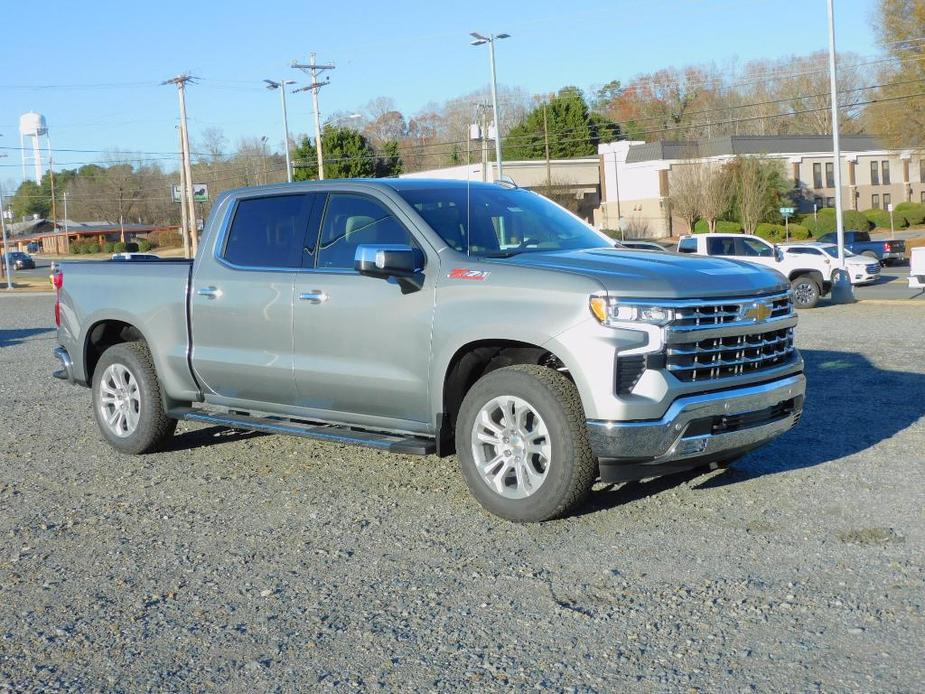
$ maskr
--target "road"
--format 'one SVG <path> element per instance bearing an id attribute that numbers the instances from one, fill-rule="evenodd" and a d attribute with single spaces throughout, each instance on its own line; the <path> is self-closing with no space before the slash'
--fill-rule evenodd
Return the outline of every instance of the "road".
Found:
<path id="1" fill-rule="evenodd" d="M 570 691 L 576 692 L 811 691 L 919 691 L 925 678 L 925 519 L 921 512 L 925 478 L 925 303 L 827 305 L 802 314 L 796 338 L 807 364 L 807 406 L 799 427 L 725 471 L 614 486 L 598 485 L 587 504 L 573 517 L 539 525 L 516 526 L 484 514 L 466 491 L 454 458 L 415 458 L 337 444 L 247 433 L 182 423 L 168 451 L 146 456 L 119 456 L 102 442 L 92 417 L 89 391 L 52 380 L 51 296 L 0 297 L 0 691 L 368 691 Z"/>

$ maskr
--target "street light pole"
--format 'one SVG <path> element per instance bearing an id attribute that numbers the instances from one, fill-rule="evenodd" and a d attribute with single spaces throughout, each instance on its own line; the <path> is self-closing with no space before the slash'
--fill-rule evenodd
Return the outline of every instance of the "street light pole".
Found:
<path id="1" fill-rule="evenodd" d="M 285 155 L 287 174 L 287 182 L 292 182 L 292 169 L 290 155 L 290 149 L 287 108 L 285 92 L 287 85 L 295 84 L 294 80 L 283 80 L 276 82 L 265 78 L 268 90 L 279 89 L 281 98 L 281 103 L 284 131 L 284 137 Z"/>
<path id="2" fill-rule="evenodd" d="M 829 66 L 830 80 L 834 178 L 835 190 L 837 255 L 839 269 L 837 281 L 833 282 L 831 297 L 832 303 L 850 303 L 855 300 L 853 290 L 845 270 L 844 235 L 841 180 L 841 159 L 838 114 L 838 105 L 834 15 L 833 0 L 828 0 L 829 46 Z"/>
<path id="3" fill-rule="evenodd" d="M 497 98 L 497 87 L 495 57 L 495 41 L 510 37 L 508 33 L 490 34 L 488 37 L 473 31 L 470 35 L 476 39 L 470 43 L 476 46 L 487 44 L 489 45 L 489 49 L 491 76 L 491 91 L 492 101 L 495 123 L 495 144 L 498 179 L 502 178 L 503 174 L 503 166 L 501 150 L 501 141 L 502 135 L 501 128 L 500 115 Z"/>
<path id="4" fill-rule="evenodd" d="M 7 287 L 8 291 L 13 289 L 12 278 L 12 272 L 10 264 L 9 249 L 9 244 L 6 223 L 3 208 L 3 202 L 2 189 L 0 189 L 0 228 L 2 228 L 2 234 L 5 270 L 6 270 Z"/>

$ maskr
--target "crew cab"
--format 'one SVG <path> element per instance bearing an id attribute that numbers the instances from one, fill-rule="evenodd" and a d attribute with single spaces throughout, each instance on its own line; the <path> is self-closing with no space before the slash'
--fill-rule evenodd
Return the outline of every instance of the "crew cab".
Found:
<path id="1" fill-rule="evenodd" d="M 905 254 L 905 240 L 872 240 L 868 231 L 854 231 L 844 230 L 844 244 L 846 248 L 859 255 L 875 258 L 884 265 L 903 262 Z M 830 232 L 819 237 L 818 241 L 823 243 L 837 244 L 837 232 Z"/>
<path id="2" fill-rule="evenodd" d="M 708 233 L 682 236 L 677 247 L 679 253 L 694 254 L 715 257 L 733 258 L 761 265 L 776 270 L 787 278 L 793 290 L 794 302 L 798 308 L 815 308 L 820 298 L 831 292 L 832 282 L 832 271 L 822 263 L 822 257 L 817 260 L 794 253 L 785 254 L 780 248 L 754 235 L 740 234 Z"/>
<path id="3" fill-rule="evenodd" d="M 508 185 L 412 179 L 304 182 L 242 189 L 223 194 L 214 204 L 195 259 L 64 263 L 55 275 L 58 377 L 92 389 L 92 410 L 104 439 L 120 453 L 143 454 L 163 446 L 181 420 L 371 446 L 393 453 L 457 455 L 462 475 L 475 498 L 489 511 L 513 521 L 540 521 L 570 512 L 595 483 L 634 480 L 730 462 L 792 428 L 801 416 L 805 386 L 802 360 L 793 342 L 796 319 L 788 283 L 778 272 L 735 260 L 627 250 L 539 194 Z"/>

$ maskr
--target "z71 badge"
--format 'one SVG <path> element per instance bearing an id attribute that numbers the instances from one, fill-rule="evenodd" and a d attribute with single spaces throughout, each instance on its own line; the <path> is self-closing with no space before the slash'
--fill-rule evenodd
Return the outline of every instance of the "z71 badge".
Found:
<path id="1" fill-rule="evenodd" d="M 448 275 L 448 279 L 467 280 L 471 280 L 480 281 L 484 280 L 489 276 L 490 272 L 486 271 L 474 270 L 463 268 L 454 268 Z"/>

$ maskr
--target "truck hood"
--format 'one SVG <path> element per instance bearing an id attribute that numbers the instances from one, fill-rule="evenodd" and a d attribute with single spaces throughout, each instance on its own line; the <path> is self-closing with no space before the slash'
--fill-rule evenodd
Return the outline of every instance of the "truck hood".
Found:
<path id="1" fill-rule="evenodd" d="M 790 286 L 785 277 L 775 270 L 751 263 L 727 259 L 700 256 L 604 248 L 593 248 L 567 251 L 545 252 L 526 252 L 501 261 L 513 265 L 574 273 L 597 279 L 610 294 L 623 297 L 672 299 L 758 295 L 788 290 Z"/>

